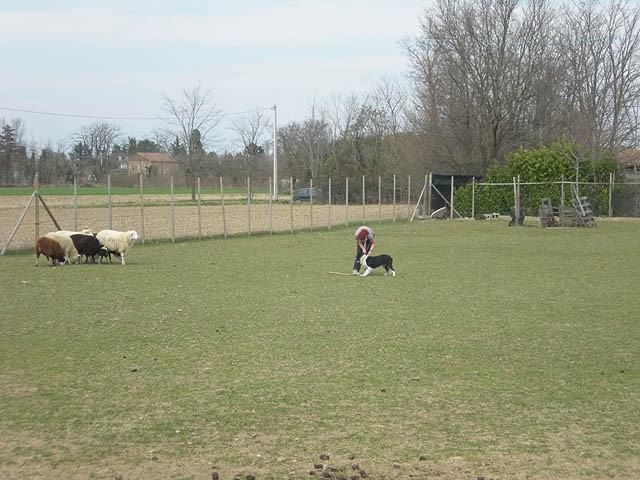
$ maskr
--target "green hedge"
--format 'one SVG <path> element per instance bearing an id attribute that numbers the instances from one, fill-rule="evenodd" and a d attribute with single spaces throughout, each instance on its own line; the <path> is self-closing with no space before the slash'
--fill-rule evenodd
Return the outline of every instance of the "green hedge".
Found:
<path id="1" fill-rule="evenodd" d="M 576 165 L 579 161 L 579 182 L 592 184 L 587 186 L 581 186 L 581 194 L 587 195 L 595 212 L 608 212 L 609 174 L 616 171 L 616 165 L 608 151 L 601 158 L 593 159 L 575 145 L 566 143 L 555 143 L 550 146 L 542 146 L 535 150 L 520 149 L 507 157 L 504 165 L 495 164 L 489 168 L 485 179 L 475 187 L 475 212 L 481 217 L 483 213 L 496 212 L 507 215 L 514 204 L 513 178 L 520 178 L 520 199 L 521 207 L 527 215 L 537 215 L 541 198 L 549 197 L 553 205 L 560 205 L 562 195 L 562 181 L 576 181 Z M 455 196 L 455 208 L 462 216 L 471 216 L 472 208 L 472 184 L 456 189 Z M 570 187 L 565 185 L 565 203 L 570 203 L 571 193 Z M 483 185 L 485 184 L 507 184 L 505 185 Z"/>

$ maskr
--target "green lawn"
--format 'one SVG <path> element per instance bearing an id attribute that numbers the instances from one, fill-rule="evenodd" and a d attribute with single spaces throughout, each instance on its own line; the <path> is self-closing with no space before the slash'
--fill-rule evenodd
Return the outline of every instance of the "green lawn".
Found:
<path id="1" fill-rule="evenodd" d="M 350 272 L 354 249 L 353 228 L 188 242 L 137 245 L 127 255 L 127 265 L 82 265 L 34 268 L 35 256 L 17 253 L 0 259 L 0 478 L 158 478 L 209 479 L 213 470 L 225 478 L 310 478 L 310 471 L 349 479 L 363 469 L 369 478 L 550 478 L 640 478 L 640 336 L 638 291 L 640 222 L 599 222 L 595 229 L 540 229 L 534 226 L 508 228 L 503 220 L 372 224 L 377 234 L 376 252 L 393 254 L 397 277 L 386 277 L 378 269 L 366 279 L 328 272 Z"/>

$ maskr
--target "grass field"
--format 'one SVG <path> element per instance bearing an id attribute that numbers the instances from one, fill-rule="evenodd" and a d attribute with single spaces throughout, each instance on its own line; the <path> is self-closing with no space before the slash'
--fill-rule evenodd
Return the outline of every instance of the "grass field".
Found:
<path id="1" fill-rule="evenodd" d="M 392 253 L 398 275 L 392 278 L 377 271 L 366 279 L 328 272 L 350 272 L 354 246 L 351 229 L 199 241 L 136 245 L 127 256 L 127 265 L 83 265 L 35 268 L 34 255 L 16 254 L 0 258 L 0 477 L 6 479 L 210 479 L 215 471 L 221 479 L 344 478 L 405 479 L 625 479 L 640 478 L 640 425 L 639 222 L 600 221 L 595 229 L 540 229 L 534 226 L 507 228 L 504 222 L 445 221 L 372 225 L 377 233 L 376 253 Z"/>

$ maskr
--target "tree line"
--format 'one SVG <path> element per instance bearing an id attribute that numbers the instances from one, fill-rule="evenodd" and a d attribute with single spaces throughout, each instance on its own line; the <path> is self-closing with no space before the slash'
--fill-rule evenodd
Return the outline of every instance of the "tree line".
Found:
<path id="1" fill-rule="evenodd" d="M 406 78 L 382 76 L 377 86 L 365 95 L 347 94 L 314 101 L 304 119 L 277 127 L 279 175 L 306 183 L 329 177 L 385 176 L 392 173 L 421 176 L 428 172 L 485 176 L 494 165 L 503 165 L 510 154 L 522 148 L 531 149 L 561 141 L 577 145 L 592 159 L 610 156 L 623 149 L 638 146 L 638 123 L 640 111 L 640 8 L 627 1 L 578 1 L 560 4 L 550 0 L 438 0 L 420 15 L 420 34 L 400 42 L 409 64 Z M 166 152 L 179 159 L 185 183 L 195 188 L 195 178 L 209 176 L 269 178 L 273 152 L 272 113 L 259 107 L 233 122 L 231 128 L 240 146 L 236 152 L 215 152 L 216 137 L 223 116 L 210 90 L 199 84 L 183 89 L 181 97 L 163 99 L 170 120 L 144 139 L 127 136 L 115 123 L 95 122 L 74 133 L 72 148 L 35 147 L 24 143 L 24 125 L 20 119 L 4 122 L 0 139 L 0 184 L 29 183 L 37 169 L 44 184 L 66 181 L 79 170 L 99 180 L 116 167 L 119 158 L 141 152 Z"/>

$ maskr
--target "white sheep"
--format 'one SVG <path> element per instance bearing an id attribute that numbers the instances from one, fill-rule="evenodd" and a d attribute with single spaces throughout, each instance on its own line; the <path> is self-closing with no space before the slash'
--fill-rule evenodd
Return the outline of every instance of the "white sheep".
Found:
<path id="1" fill-rule="evenodd" d="M 70 236 L 72 234 L 77 232 L 58 231 L 54 232 L 49 232 L 44 236 L 56 240 L 62 246 L 65 256 L 70 264 L 74 263 L 78 263 L 80 260 L 80 256 Z"/>
<path id="2" fill-rule="evenodd" d="M 125 251 L 132 247 L 137 239 L 139 238 L 137 232 L 134 230 L 124 232 L 111 230 L 101 230 L 96 236 L 100 242 L 110 253 L 114 253 L 119 255 L 121 259 L 121 264 L 125 266 L 125 257 L 124 255 Z"/>

